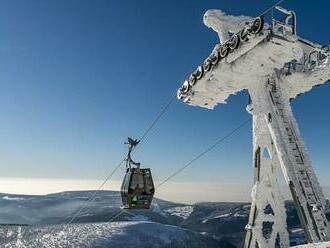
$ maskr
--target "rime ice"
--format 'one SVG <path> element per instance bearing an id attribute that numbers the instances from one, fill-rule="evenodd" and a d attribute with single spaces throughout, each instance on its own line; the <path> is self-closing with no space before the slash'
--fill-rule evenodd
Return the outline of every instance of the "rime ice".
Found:
<path id="1" fill-rule="evenodd" d="M 312 166 L 290 106 L 290 100 L 320 84 L 327 82 L 330 78 L 330 45 L 322 46 L 301 38 L 296 34 L 296 16 L 294 12 L 277 6 L 273 10 L 281 13 L 286 18 L 279 20 L 272 17 L 270 25 L 264 24 L 263 17 L 253 18 L 242 16 L 236 17 L 227 15 L 219 10 L 208 10 L 204 17 L 204 23 L 219 34 L 220 43 L 216 45 L 208 58 L 191 74 L 178 91 L 178 98 L 183 100 L 187 104 L 212 109 L 217 105 L 226 103 L 227 98 L 243 90 L 248 90 L 250 97 L 250 102 L 246 109 L 253 117 L 253 151 L 254 185 L 252 191 L 252 203 L 249 221 L 246 227 L 247 233 L 244 247 L 289 247 L 289 240 L 287 230 L 284 203 L 277 182 L 277 171 L 281 170 L 289 187 L 308 243 L 326 241 L 330 240 L 329 224 L 325 215 L 325 199 Z"/>

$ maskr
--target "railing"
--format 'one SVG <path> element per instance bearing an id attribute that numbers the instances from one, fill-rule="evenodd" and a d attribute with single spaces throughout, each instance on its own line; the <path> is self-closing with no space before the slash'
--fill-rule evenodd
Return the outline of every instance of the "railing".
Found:
<path id="1" fill-rule="evenodd" d="M 325 45 L 327 46 L 324 46 L 320 49 L 319 50 L 315 50 L 309 53 L 309 55 L 305 57 L 305 61 L 304 61 L 307 69 L 313 69 L 314 67 L 319 65 L 323 63 L 330 55 L 330 45 Z M 308 58 L 308 61 L 306 61 L 307 60 Z"/>
<path id="2" fill-rule="evenodd" d="M 330 60 L 330 44 L 324 46 L 320 49 L 314 50 L 309 53 L 310 54 L 305 54 L 303 58 L 301 63 L 296 60 L 293 60 L 284 64 L 284 66 L 281 70 L 285 75 L 289 75 L 293 72 L 301 71 L 310 70 L 314 69 L 316 66 L 320 65 L 325 62 L 329 57 Z"/>
<path id="3" fill-rule="evenodd" d="M 297 31 L 296 30 L 296 15 L 294 11 L 288 10 L 284 8 L 279 6 L 275 6 L 272 10 L 272 29 L 275 34 L 282 35 L 296 35 Z M 285 15 L 284 19 L 280 20 L 276 19 L 274 15 L 274 14 L 275 9 L 276 10 Z"/>

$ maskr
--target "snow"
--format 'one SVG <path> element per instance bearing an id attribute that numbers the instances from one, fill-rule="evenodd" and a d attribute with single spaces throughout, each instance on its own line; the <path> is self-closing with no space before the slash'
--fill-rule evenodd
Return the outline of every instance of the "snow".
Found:
<path id="1" fill-rule="evenodd" d="M 164 209 L 164 213 L 165 212 L 171 215 L 177 216 L 181 218 L 186 219 L 190 216 L 194 209 L 194 207 L 192 206 L 178 206 L 180 207 L 175 207 Z"/>
<path id="2" fill-rule="evenodd" d="M 212 109 L 219 103 L 226 103 L 227 98 L 232 95 L 245 89 L 249 89 L 249 92 L 253 92 L 257 87 L 265 82 L 267 76 L 272 74 L 275 68 L 281 69 L 288 60 L 298 59 L 299 61 L 303 54 L 303 50 L 298 44 L 276 38 L 272 38 L 268 43 L 267 39 L 268 33 L 266 30 L 263 35 L 250 40 L 244 44 L 236 51 L 230 54 L 208 73 L 193 86 L 191 91 L 185 98 L 186 103 L 195 106 Z"/>
<path id="3" fill-rule="evenodd" d="M 293 233 L 298 233 L 303 232 L 303 229 L 301 228 L 293 228 L 295 229 L 291 229 L 290 232 Z"/>
<path id="4" fill-rule="evenodd" d="M 2 198 L 3 200 L 16 201 L 20 201 L 25 200 L 25 198 L 17 197 L 3 196 Z"/>
<path id="5" fill-rule="evenodd" d="M 317 243 L 304 245 L 294 246 L 296 248 L 329 248 L 330 246 L 330 242 L 325 242 L 321 243 Z"/>
<path id="6" fill-rule="evenodd" d="M 223 214 L 215 216 L 211 218 L 208 218 L 202 221 L 203 224 L 207 223 L 209 220 L 218 219 L 228 217 L 232 215 L 232 213 L 226 213 L 228 214 Z"/>
<path id="7" fill-rule="evenodd" d="M 288 89 L 288 93 L 287 93 L 289 98 L 294 98 L 298 95 L 309 91 L 315 86 L 319 84 L 321 84 L 329 80 L 330 80 L 330 59 L 329 57 L 326 59 L 320 64 L 315 67 L 309 71 L 305 72 L 301 71 L 293 73 L 290 75 L 286 76 L 286 80 L 287 80 L 289 86 Z"/>
<path id="8" fill-rule="evenodd" d="M 238 213 L 236 213 L 232 216 L 237 217 L 246 217 L 246 214 L 237 212 Z"/>
<path id="9" fill-rule="evenodd" d="M 166 213 L 163 211 L 162 210 L 159 205 L 160 204 L 158 204 L 154 202 L 152 202 L 152 208 L 151 208 L 153 212 L 154 212 L 163 216 L 166 216 Z"/>
<path id="10" fill-rule="evenodd" d="M 237 16 L 229 15 L 222 11 L 223 10 L 213 9 L 209 9 L 204 15 L 204 23 L 207 27 L 211 28 L 216 32 L 218 33 L 221 43 L 229 39 L 229 33 L 237 33 L 242 28 L 243 28 L 246 22 L 249 22 L 254 19 L 252 17 L 244 16 Z"/>
<path id="11" fill-rule="evenodd" d="M 78 247 L 110 247 L 114 248 L 131 247 L 139 248 L 146 247 L 189 247 L 193 248 L 202 247 L 217 247 L 218 243 L 214 240 L 198 233 L 195 233 L 185 229 L 173 226 L 143 221 L 132 221 L 130 222 L 118 222 L 95 224 L 84 224 L 62 225 L 27 227 L 9 227 L 0 229 L 0 239 L 1 247 L 7 248 L 37 248 L 42 247 L 46 248 L 61 247 L 71 248 Z"/>
<path id="12" fill-rule="evenodd" d="M 190 105 L 212 109 L 218 104 L 224 104 L 229 96 L 246 89 L 253 93 L 266 79 L 269 75 L 273 74 L 275 69 L 279 70 L 282 69 L 285 63 L 294 60 L 303 63 L 303 58 L 304 54 L 308 54 L 314 50 L 319 51 L 321 46 L 304 40 L 295 36 L 285 39 L 281 37 L 271 35 L 269 28 L 265 28 L 261 35 L 251 36 L 249 40 L 241 43 L 239 47 L 222 60 L 199 80 L 183 98 L 184 102 Z M 293 73 L 286 78 L 288 82 L 287 92 L 288 98 L 292 98 L 300 93 L 308 91 L 315 85 L 323 83 L 330 79 L 330 61 L 329 56 L 319 65 L 312 70 L 308 71 L 298 71 Z M 249 17 L 239 17 L 227 16 L 220 10 L 210 10 L 205 13 L 204 21 L 208 27 L 212 27 L 222 38 L 231 28 L 236 32 L 244 27 L 244 20 L 249 20 Z M 214 49 L 220 46 L 218 43 Z M 315 46 L 311 48 L 311 43 Z"/>
<path id="13" fill-rule="evenodd" d="M 126 217 L 127 220 L 134 221 L 149 221 L 149 218 L 147 216 L 141 215 L 131 215 L 130 217 Z"/>

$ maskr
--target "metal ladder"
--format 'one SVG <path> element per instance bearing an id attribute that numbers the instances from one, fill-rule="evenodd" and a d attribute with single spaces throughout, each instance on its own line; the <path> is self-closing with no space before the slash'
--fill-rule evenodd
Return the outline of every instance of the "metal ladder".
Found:
<path id="1" fill-rule="evenodd" d="M 286 169 L 288 182 L 295 205 L 308 242 L 322 241 L 328 239 L 328 225 L 325 213 L 325 200 L 315 175 L 301 139 L 298 134 L 298 128 L 293 116 L 290 106 L 285 106 L 284 100 L 281 97 L 281 93 L 277 86 L 276 80 L 273 76 L 268 82 L 270 96 L 274 106 L 277 121 L 282 130 L 281 131 L 282 140 L 285 142 L 286 151 L 290 158 L 291 165 L 287 164 L 283 167 L 292 167 Z"/>

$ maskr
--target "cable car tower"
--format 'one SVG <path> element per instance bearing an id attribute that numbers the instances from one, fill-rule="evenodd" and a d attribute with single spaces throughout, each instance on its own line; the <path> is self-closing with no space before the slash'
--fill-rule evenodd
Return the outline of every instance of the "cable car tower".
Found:
<path id="1" fill-rule="evenodd" d="M 187 104 L 212 109 L 219 103 L 226 103 L 227 97 L 243 90 L 248 90 L 250 97 L 250 102 L 247 107 L 247 111 L 253 116 L 253 153 L 254 185 L 252 191 L 252 204 L 248 223 L 246 227 L 247 232 L 245 242 L 245 248 L 289 247 L 289 237 L 287 229 L 284 201 L 281 196 L 278 184 L 278 171 L 282 171 L 287 185 L 289 188 L 304 231 L 307 243 L 325 242 L 330 240 L 329 224 L 325 214 L 325 198 L 323 194 L 302 139 L 290 105 L 290 100 L 305 92 L 309 91 L 315 86 L 326 83 L 330 78 L 330 45 L 322 46 L 304 39 L 297 36 L 296 14 L 292 11 L 276 5 L 259 17 L 255 18 L 230 16 L 219 10 L 208 10 L 204 16 L 204 24 L 218 33 L 220 38 L 220 43 L 216 45 L 209 56 L 189 77 L 178 91 L 178 98 L 183 100 Z M 270 24 L 264 23 L 266 13 L 271 13 Z"/>

